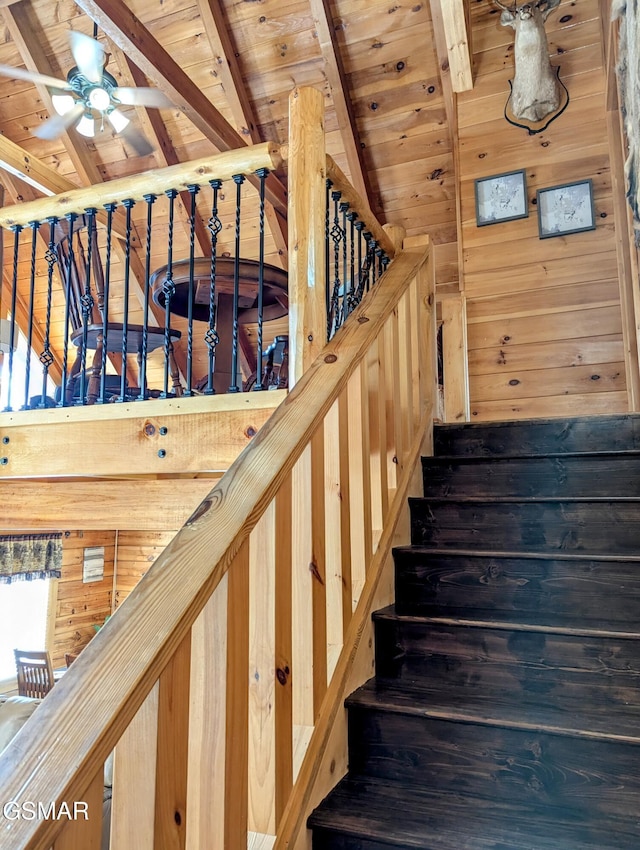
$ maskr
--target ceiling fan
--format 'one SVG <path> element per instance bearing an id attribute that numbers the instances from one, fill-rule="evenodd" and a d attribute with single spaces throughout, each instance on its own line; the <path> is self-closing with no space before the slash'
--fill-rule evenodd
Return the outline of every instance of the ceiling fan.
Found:
<path id="1" fill-rule="evenodd" d="M 132 125 L 128 117 L 119 108 L 122 104 L 158 108 L 172 107 L 172 103 L 160 90 L 148 87 L 120 87 L 116 80 L 106 69 L 108 56 L 102 45 L 95 37 L 98 29 L 94 26 L 94 38 L 74 30 L 69 33 L 71 52 L 76 64 L 68 73 L 65 81 L 42 74 L 0 64 L 0 75 L 44 85 L 53 90 L 52 103 L 56 113 L 33 132 L 36 137 L 48 140 L 55 139 L 72 126 L 82 135 L 92 138 L 104 129 L 105 119 L 141 157 L 153 152 L 153 146 L 143 133 Z"/>

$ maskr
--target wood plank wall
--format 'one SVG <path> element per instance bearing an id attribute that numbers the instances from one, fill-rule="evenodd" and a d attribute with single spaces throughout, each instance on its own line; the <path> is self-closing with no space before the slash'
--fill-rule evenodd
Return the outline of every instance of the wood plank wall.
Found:
<path id="1" fill-rule="evenodd" d="M 503 111 L 513 73 L 513 31 L 499 24 L 500 13 L 487 2 L 471 3 L 476 86 L 458 97 L 462 207 L 463 282 L 467 300 L 471 421 L 620 412 L 628 410 L 606 118 L 605 84 L 599 0 L 564 0 L 546 21 L 552 63 L 561 65 L 561 76 L 572 98 L 566 112 L 540 134 L 532 135 L 505 122 Z M 593 179 L 597 230 L 539 241 L 535 201 L 537 189 L 586 178 Z M 477 228 L 475 221 L 474 179 L 522 168 L 526 170 L 530 213 L 529 218 Z"/>
<path id="2" fill-rule="evenodd" d="M 53 630 L 52 661 L 54 667 L 64 666 L 64 653 L 82 649 L 96 633 L 94 626 L 101 624 L 112 611 L 115 545 L 115 532 L 94 531 L 65 532 L 63 539 L 63 551 L 62 574 L 57 583 L 57 595 Z M 83 584 L 83 561 L 84 547 L 105 546 L 104 577 L 101 581 Z"/>
<path id="3" fill-rule="evenodd" d="M 96 633 L 94 626 L 101 624 L 125 599 L 156 558 L 177 532 L 173 531 L 154 532 L 144 531 L 115 532 L 111 531 L 74 531 L 65 533 L 63 540 L 63 552 L 62 575 L 57 584 L 51 654 L 54 667 L 64 666 L 64 653 L 82 649 Z M 84 547 L 105 546 L 104 578 L 100 582 L 83 583 L 83 557 Z"/>
<path id="4" fill-rule="evenodd" d="M 117 558 L 115 583 L 114 611 L 120 606 L 158 556 L 174 537 L 177 531 L 150 532 L 146 531 L 120 531 L 117 537 Z"/>

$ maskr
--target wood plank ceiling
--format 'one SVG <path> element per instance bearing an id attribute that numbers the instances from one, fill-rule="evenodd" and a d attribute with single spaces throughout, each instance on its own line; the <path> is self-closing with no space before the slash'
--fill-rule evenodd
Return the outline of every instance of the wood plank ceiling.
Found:
<path id="1" fill-rule="evenodd" d="M 222 149 L 265 140 L 287 141 L 289 95 L 295 85 L 313 85 L 325 92 L 328 149 L 359 190 L 366 193 L 382 221 L 405 226 L 409 235 L 429 232 L 437 244 L 454 244 L 456 237 L 455 187 L 451 141 L 445 104 L 429 3 L 382 0 L 259 0 L 255 2 L 188 0 L 69 0 L 4 0 L 0 13 L 4 23 L 0 45 L 0 62 L 63 78 L 73 63 L 68 44 L 68 29 L 92 35 L 94 19 L 99 25 L 99 38 L 110 56 L 107 68 L 121 85 L 156 85 L 177 105 L 173 109 L 151 110 L 130 107 L 125 112 L 157 147 L 153 154 L 139 158 L 110 128 L 88 141 L 72 129 L 55 141 L 41 141 L 31 134 L 52 112 L 49 91 L 28 82 L 0 78 L 0 133 L 28 153 L 34 184 L 58 192 L 62 178 L 80 186 L 204 156 Z M 269 261 L 284 264 L 284 229 L 281 216 L 269 212 Z M 15 177 L 0 171 L 8 202 L 34 197 L 34 190 Z M 286 174 L 273 175 L 272 197 L 283 199 Z M 0 139 L 0 159 L 10 167 L 15 150 L 3 151 Z M 249 238 L 242 253 L 253 257 L 255 239 Z M 48 180 L 45 165 L 59 177 Z M 202 248 L 207 234 L 199 233 Z"/>

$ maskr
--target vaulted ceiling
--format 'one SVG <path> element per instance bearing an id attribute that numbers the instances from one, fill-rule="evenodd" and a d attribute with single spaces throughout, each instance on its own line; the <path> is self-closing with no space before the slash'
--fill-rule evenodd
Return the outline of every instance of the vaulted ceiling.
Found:
<path id="1" fill-rule="evenodd" d="M 0 63 L 64 79 L 74 63 L 69 46 L 69 29 L 92 35 L 94 25 L 109 57 L 107 68 L 121 86 L 158 86 L 176 106 L 162 110 L 128 107 L 125 113 L 156 147 L 152 154 L 140 157 L 109 126 L 89 140 L 72 129 L 50 142 L 33 137 L 33 131 L 53 112 L 48 88 L 25 81 L 0 78 L 0 133 L 28 153 L 33 183 L 55 192 L 65 189 L 44 166 L 75 185 L 86 185 L 208 155 L 222 149 L 268 140 L 287 142 L 289 93 L 296 86 L 311 85 L 325 92 L 327 148 L 383 221 L 404 226 L 409 234 L 430 232 L 436 244 L 453 244 L 456 238 L 455 187 L 452 156 L 451 99 L 445 97 L 449 82 L 439 0 L 408 3 L 383 0 L 126 0 L 17 0 L 3 0 L 0 10 L 3 23 Z M 5 204 L 37 197 L 39 193 L 5 170 L 0 177 L 6 189 Z M 11 168 L 11 157 L 17 158 L 18 173 L 23 167 L 24 154 L 10 146 L 0 158 Z M 271 260 L 282 246 L 276 219 L 271 221 Z M 287 186 L 284 172 L 277 178 Z"/>

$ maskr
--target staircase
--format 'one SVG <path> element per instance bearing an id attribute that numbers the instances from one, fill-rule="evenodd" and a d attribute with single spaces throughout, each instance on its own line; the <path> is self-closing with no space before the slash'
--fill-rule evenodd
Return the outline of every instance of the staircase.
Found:
<path id="1" fill-rule="evenodd" d="M 349 773 L 310 817 L 314 850 L 388 850 L 393 847 L 436 850 L 634 850 L 640 845 L 640 416 L 611 417 L 438 427 L 435 436 L 435 457 L 424 459 L 424 498 L 411 499 L 412 545 L 396 549 L 396 605 L 375 613 L 377 676 L 348 698 Z"/>

